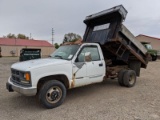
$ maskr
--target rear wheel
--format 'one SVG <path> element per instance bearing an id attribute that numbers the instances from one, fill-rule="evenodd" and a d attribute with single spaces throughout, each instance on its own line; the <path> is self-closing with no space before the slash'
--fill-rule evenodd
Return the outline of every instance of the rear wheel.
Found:
<path id="1" fill-rule="evenodd" d="M 157 56 L 153 56 L 152 54 L 152 61 L 156 61 L 157 60 Z"/>
<path id="2" fill-rule="evenodd" d="M 125 72 L 123 77 L 124 85 L 127 87 L 133 87 L 135 85 L 136 81 L 136 75 L 135 71 L 131 70 L 129 70 Z"/>
<path id="3" fill-rule="evenodd" d="M 121 72 L 118 73 L 118 82 L 120 86 L 124 86 L 124 84 L 123 79 L 124 73 L 127 71 L 123 69 L 119 71 Z"/>
<path id="4" fill-rule="evenodd" d="M 53 108 L 60 106 L 63 102 L 66 96 L 66 89 L 64 85 L 64 83 L 63 85 L 60 81 L 54 80 L 50 81 L 49 81 L 45 83 L 44 84 L 40 89 L 39 93 L 38 94 L 38 98 L 40 103 L 45 107 L 50 109 Z"/>

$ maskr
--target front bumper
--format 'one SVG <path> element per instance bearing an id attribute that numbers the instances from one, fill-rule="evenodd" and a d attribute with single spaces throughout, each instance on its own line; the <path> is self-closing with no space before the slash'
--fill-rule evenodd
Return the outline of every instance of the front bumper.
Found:
<path id="1" fill-rule="evenodd" d="M 8 81 L 6 84 L 6 90 L 7 88 L 9 92 L 11 92 L 15 91 L 26 96 L 32 96 L 36 95 L 37 91 L 37 89 L 32 87 L 24 87 L 16 85 L 10 81 L 10 77 Z"/>

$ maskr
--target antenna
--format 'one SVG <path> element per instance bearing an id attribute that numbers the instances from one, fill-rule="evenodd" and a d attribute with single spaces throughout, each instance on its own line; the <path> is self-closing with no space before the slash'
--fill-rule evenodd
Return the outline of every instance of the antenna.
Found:
<path id="1" fill-rule="evenodd" d="M 54 38 L 54 29 L 52 27 L 52 44 L 53 46 Z"/>

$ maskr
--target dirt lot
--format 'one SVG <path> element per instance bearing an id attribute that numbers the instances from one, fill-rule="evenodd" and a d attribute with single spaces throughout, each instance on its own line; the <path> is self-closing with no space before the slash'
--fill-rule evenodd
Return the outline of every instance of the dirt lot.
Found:
<path id="1" fill-rule="evenodd" d="M 0 120 L 11 120 L 9 119 L 15 120 L 19 119 L 20 120 L 46 120 L 53 119 L 57 120 L 62 119 L 70 120 L 72 119 L 77 120 L 75 119 L 86 120 L 95 120 L 99 119 L 106 120 L 159 120 L 160 118 L 160 61 L 150 62 L 147 69 L 141 69 L 141 77 L 138 79 L 135 87 L 131 88 L 119 87 L 117 80 L 109 80 L 99 84 L 89 85 L 89 86 L 73 89 L 68 91 L 66 99 L 64 103 L 60 107 L 53 109 L 49 110 L 44 108 L 39 105 L 34 97 L 26 97 L 19 94 L 15 92 L 11 93 L 8 92 L 5 85 L 10 74 L 10 68 L 11 64 L 17 61 L 17 58 L 0 58 L 0 101 Z"/>

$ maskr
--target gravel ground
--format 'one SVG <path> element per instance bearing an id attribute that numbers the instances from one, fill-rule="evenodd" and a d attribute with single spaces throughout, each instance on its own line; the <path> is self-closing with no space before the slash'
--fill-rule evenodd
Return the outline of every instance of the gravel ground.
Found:
<path id="1" fill-rule="evenodd" d="M 29 97 L 23 96 L 15 92 L 9 93 L 6 89 L 6 85 L 7 80 L 10 75 L 10 67 L 12 63 L 16 62 L 19 58 L 7 58 L 0 58 L 0 101 L 0 120 L 11 120 L 9 119 L 15 120 L 19 119 L 20 120 L 51 120 L 49 119 L 62 120 L 74 120 L 78 119 L 83 120 L 98 120 L 96 119 L 105 120 L 160 120 L 160 61 L 150 62 L 147 69 L 141 69 L 141 77 L 138 78 L 135 87 L 130 88 L 120 87 L 118 84 L 117 80 L 109 80 L 99 84 L 95 84 L 84 87 L 73 89 L 68 91 L 66 99 L 64 103 L 60 107 L 53 109 L 46 109 L 40 106 L 37 102 L 35 97 Z"/>

